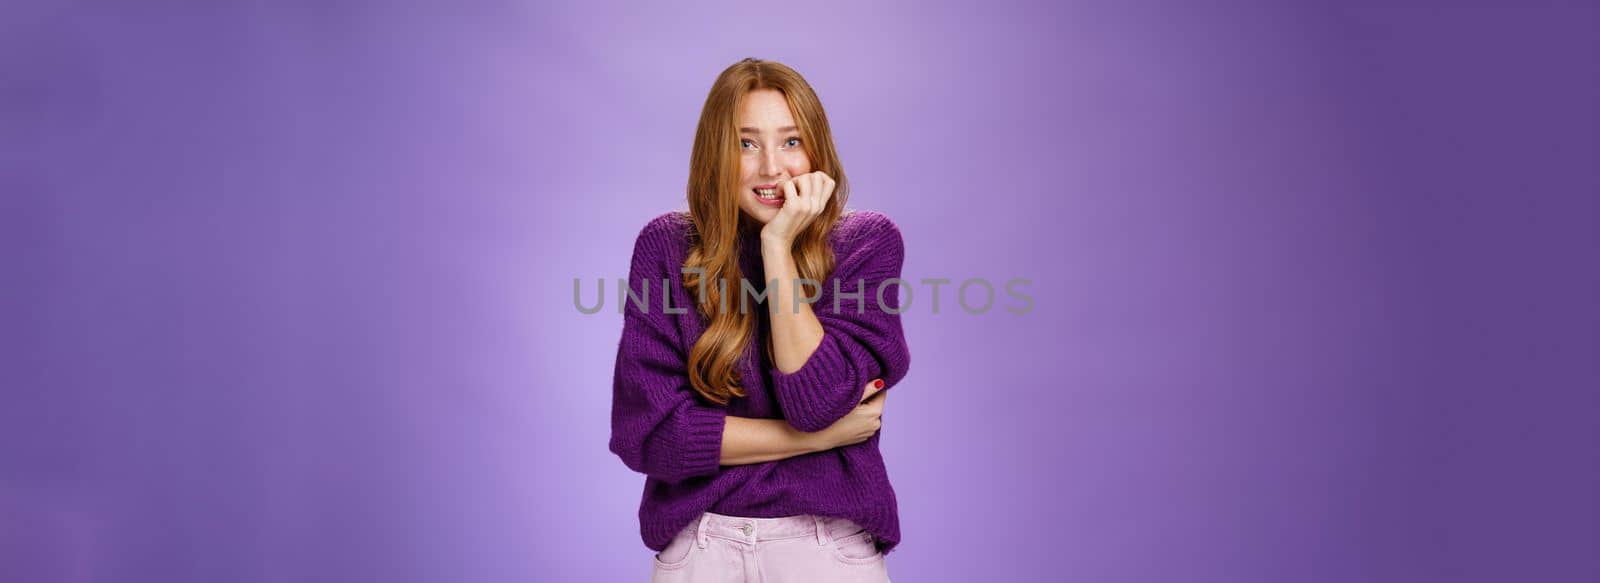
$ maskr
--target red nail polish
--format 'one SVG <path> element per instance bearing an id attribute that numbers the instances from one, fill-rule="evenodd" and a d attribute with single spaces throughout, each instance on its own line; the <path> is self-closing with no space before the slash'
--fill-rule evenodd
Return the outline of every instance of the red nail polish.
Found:
<path id="1" fill-rule="evenodd" d="M 878 389 L 882 389 L 884 385 L 884 381 L 882 379 L 878 379 L 874 381 L 874 387 Z"/>

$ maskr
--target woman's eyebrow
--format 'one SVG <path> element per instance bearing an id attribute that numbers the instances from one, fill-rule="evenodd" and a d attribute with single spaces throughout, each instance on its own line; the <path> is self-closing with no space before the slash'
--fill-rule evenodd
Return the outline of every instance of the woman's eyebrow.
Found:
<path id="1" fill-rule="evenodd" d="M 746 133 L 759 134 L 761 133 L 758 128 L 742 127 L 738 130 L 742 134 Z M 786 126 L 777 130 L 777 133 L 792 132 L 797 131 L 797 127 L 793 126 Z"/>

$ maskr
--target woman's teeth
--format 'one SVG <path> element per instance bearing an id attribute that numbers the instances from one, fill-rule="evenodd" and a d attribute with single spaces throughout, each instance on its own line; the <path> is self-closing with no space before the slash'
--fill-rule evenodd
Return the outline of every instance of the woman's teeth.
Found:
<path id="1" fill-rule="evenodd" d="M 774 199 L 778 198 L 776 188 L 768 189 L 762 189 L 758 188 L 753 190 L 759 197 L 767 199 Z"/>

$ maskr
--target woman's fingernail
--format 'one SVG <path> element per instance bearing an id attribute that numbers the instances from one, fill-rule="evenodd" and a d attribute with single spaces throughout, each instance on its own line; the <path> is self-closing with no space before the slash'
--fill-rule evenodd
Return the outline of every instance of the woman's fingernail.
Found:
<path id="1" fill-rule="evenodd" d="M 884 385 L 884 381 L 882 379 L 878 379 L 874 381 L 874 387 L 878 389 L 882 389 Z"/>

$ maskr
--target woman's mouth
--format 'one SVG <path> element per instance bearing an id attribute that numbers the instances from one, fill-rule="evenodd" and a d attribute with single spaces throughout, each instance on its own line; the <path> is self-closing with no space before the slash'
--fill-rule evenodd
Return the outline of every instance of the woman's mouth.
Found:
<path id="1" fill-rule="evenodd" d="M 752 192 L 756 195 L 758 202 L 770 206 L 782 206 L 784 201 L 784 197 L 779 191 L 776 185 L 764 185 L 753 188 Z"/>

